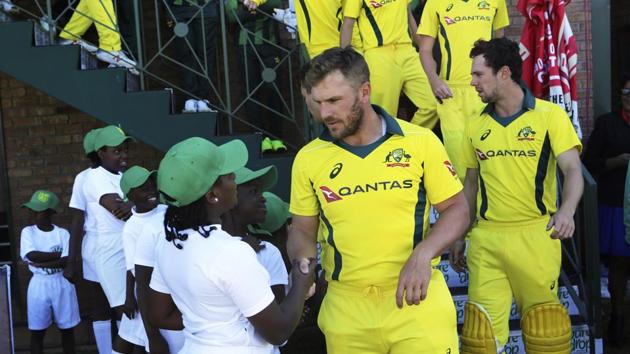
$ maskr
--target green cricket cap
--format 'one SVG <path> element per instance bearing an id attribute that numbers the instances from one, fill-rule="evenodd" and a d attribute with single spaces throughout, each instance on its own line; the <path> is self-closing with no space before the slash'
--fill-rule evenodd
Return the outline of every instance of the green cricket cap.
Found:
<path id="1" fill-rule="evenodd" d="M 121 144 L 127 140 L 136 140 L 131 137 L 126 135 L 124 131 L 118 126 L 110 125 L 105 127 L 98 130 L 95 135 L 94 140 L 94 151 L 97 151 L 103 147 L 108 146 L 113 147 L 117 146 Z"/>
<path id="2" fill-rule="evenodd" d="M 277 182 L 277 169 L 273 164 L 262 169 L 253 171 L 247 167 L 243 167 L 235 171 L 236 179 L 236 184 L 239 185 L 255 180 L 260 178 L 262 183 L 262 190 L 267 191 L 274 187 Z"/>
<path id="3" fill-rule="evenodd" d="M 167 198 L 163 198 L 167 203 L 177 207 L 185 206 L 201 198 L 212 186 L 220 176 L 232 173 L 246 165 L 248 158 L 248 152 L 244 143 L 237 139 L 218 146 L 207 140 L 199 137 L 192 137 L 176 144 L 169 149 L 160 163 L 158 171 L 158 189 Z"/>
<path id="4" fill-rule="evenodd" d="M 143 167 L 139 166 L 133 166 L 124 172 L 121 178 L 120 182 L 120 186 L 123 193 L 123 197 L 126 198 L 131 189 L 138 187 L 144 184 L 156 171 L 150 171 Z"/>
<path id="5" fill-rule="evenodd" d="M 44 190 L 37 190 L 32 196 L 29 202 L 22 204 L 22 206 L 32 210 L 38 212 L 44 211 L 48 209 L 55 211 L 59 204 L 59 199 L 56 194 L 50 191 Z"/>
<path id="6" fill-rule="evenodd" d="M 289 204 L 285 202 L 278 196 L 270 192 L 264 192 L 263 195 L 266 201 L 267 214 L 264 222 L 258 225 L 263 229 L 268 231 L 272 233 L 276 231 L 282 227 L 291 216 L 289 209 Z"/>
<path id="7" fill-rule="evenodd" d="M 84 137 L 83 142 L 83 147 L 86 155 L 87 155 L 95 151 L 94 144 L 95 137 L 98 132 L 101 129 L 99 128 L 95 129 L 93 129 L 88 132 Z"/>

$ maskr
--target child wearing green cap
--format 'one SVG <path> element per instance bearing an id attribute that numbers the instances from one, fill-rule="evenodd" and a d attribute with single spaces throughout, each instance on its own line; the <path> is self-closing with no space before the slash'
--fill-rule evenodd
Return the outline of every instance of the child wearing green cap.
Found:
<path id="1" fill-rule="evenodd" d="M 117 318 L 121 318 L 123 311 L 130 317 L 134 309 L 125 306 L 126 274 L 124 252 L 122 246 L 122 230 L 125 222 L 131 214 L 132 203 L 123 201 L 122 192 L 120 188 L 120 178 L 127 165 L 128 141 L 132 139 L 118 126 L 110 125 L 98 130 L 94 137 L 94 148 L 101 162 L 99 167 L 89 170 L 84 180 L 82 192 L 85 199 L 87 214 L 94 222 L 96 232 L 94 246 L 93 260 L 96 277 L 104 292 L 110 308 L 115 310 Z M 117 337 L 116 342 L 123 341 Z"/>
<path id="2" fill-rule="evenodd" d="M 281 304 L 277 304 L 270 287 L 269 274 L 260 264 L 250 246 L 222 230 L 221 215 L 234 208 L 237 202 L 236 187 L 234 172 L 246 164 L 248 154 L 243 141 L 234 140 L 219 147 L 202 138 L 190 138 L 175 145 L 165 155 L 158 170 L 158 190 L 169 205 L 164 219 L 164 237 L 160 238 L 155 250 L 156 262 L 150 285 L 150 321 L 161 328 L 182 329 L 185 333 L 185 344 L 179 354 L 208 353 L 271 353 L 271 344 L 278 345 L 285 341 L 298 323 L 307 291 L 313 280 L 315 261 L 306 275 L 298 270 L 293 272 L 293 285 Z"/>
<path id="3" fill-rule="evenodd" d="M 62 333 L 62 344 L 64 354 L 75 353 L 73 329 L 80 321 L 78 303 L 74 286 L 65 279 L 62 274 L 67 259 L 69 246 L 69 235 L 68 231 L 52 223 L 52 215 L 59 204 L 59 198 L 53 193 L 46 190 L 37 190 L 29 201 L 21 206 L 29 209 L 31 225 L 24 228 L 21 233 L 20 250 L 20 257 L 29 264 L 29 269 L 33 274 L 27 290 L 27 308 L 28 326 L 31 333 L 31 353 L 38 354 L 43 352 L 43 342 L 46 330 L 54 321 Z"/>
<path id="4" fill-rule="evenodd" d="M 157 329 L 147 325 L 146 329 L 142 321 L 146 321 L 146 301 L 141 301 L 136 295 L 136 290 L 141 295 L 140 282 L 137 282 L 134 259 L 138 247 L 143 247 L 138 241 L 146 226 L 151 224 L 162 225 L 166 206 L 159 203 L 155 171 L 150 171 L 140 166 L 134 166 L 123 173 L 120 184 L 123 196 L 133 203 L 132 215 L 125 224 L 122 238 L 127 272 L 126 305 L 140 310 L 140 314 L 136 311 L 134 317 L 123 316 L 118 334 L 121 338 L 134 345 L 143 347 L 147 352 L 151 352 L 149 348 L 152 343 L 153 352 L 164 352 L 158 350 L 158 340 L 164 342 L 164 338 L 154 338 L 161 335 Z M 131 353 L 133 347 L 115 347 L 114 349 L 122 353 Z M 148 287 L 149 277 L 144 276 L 142 285 Z M 149 250 L 155 247 L 149 244 Z"/>
<path id="5" fill-rule="evenodd" d="M 90 162 L 90 166 L 75 176 L 69 207 L 72 218 L 70 230 L 70 236 L 68 260 L 64 273 L 64 277 L 76 285 L 82 274 L 87 291 L 91 295 L 88 303 L 90 310 L 94 335 L 99 353 L 110 353 L 112 348 L 111 323 L 111 316 L 107 299 L 98 281 L 95 262 L 96 248 L 96 225 L 94 217 L 87 213 L 87 206 L 83 190 L 84 181 L 91 170 L 97 168 L 101 165 L 101 161 L 94 147 L 94 141 L 99 129 L 92 129 L 84 136 L 83 143 L 84 152 Z"/>
<path id="6" fill-rule="evenodd" d="M 262 193 L 272 188 L 277 183 L 277 169 L 274 165 L 254 171 L 244 167 L 235 171 L 237 190 L 237 205 L 231 210 L 222 216 L 223 227 L 229 234 L 239 237 L 253 248 L 259 262 L 269 273 L 271 289 L 274 294 L 276 302 L 281 302 L 285 295 L 285 288 L 288 284 L 288 274 L 280 251 L 271 243 L 260 239 L 261 235 L 252 228 L 248 228 L 249 225 L 258 224 L 264 221 L 267 215 L 267 211 Z M 280 354 L 279 349 L 276 345 L 273 353 Z"/>

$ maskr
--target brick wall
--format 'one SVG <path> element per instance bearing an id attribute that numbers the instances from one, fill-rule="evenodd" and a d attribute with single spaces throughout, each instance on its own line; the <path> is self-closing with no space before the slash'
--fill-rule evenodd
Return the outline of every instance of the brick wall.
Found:
<path id="1" fill-rule="evenodd" d="M 70 227 L 70 219 L 67 207 L 70 198 L 74 176 L 89 165 L 83 153 L 82 140 L 85 133 L 94 128 L 103 127 L 103 123 L 19 81 L 0 73 L 0 95 L 2 124 L 4 133 L 11 215 L 10 228 L 13 236 L 15 253 L 19 254 L 19 235 L 21 230 L 27 223 L 27 212 L 19 206 L 29 199 L 34 190 L 41 188 L 49 189 L 60 197 L 61 206 L 54 222 L 65 229 Z M 161 156 L 160 152 L 142 143 L 134 143 L 130 149 L 129 165 L 139 164 L 151 169 L 156 168 Z M 24 295 L 30 274 L 23 262 L 19 262 L 17 271 L 21 299 L 19 304 L 25 304 Z M 22 315 L 20 310 L 18 318 Z"/>

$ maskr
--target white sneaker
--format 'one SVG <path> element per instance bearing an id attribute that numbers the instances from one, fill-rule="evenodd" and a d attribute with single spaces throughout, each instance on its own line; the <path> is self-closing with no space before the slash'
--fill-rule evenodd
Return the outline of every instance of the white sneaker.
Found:
<path id="1" fill-rule="evenodd" d="M 56 29 L 54 25 L 52 27 L 48 20 L 46 16 L 44 16 L 39 19 L 40 28 L 41 27 L 43 31 L 48 32 L 53 32 L 53 34 L 56 33 Z"/>
<path id="2" fill-rule="evenodd" d="M 139 74 L 136 68 L 136 62 L 126 56 L 126 54 L 122 51 L 114 51 L 108 52 L 103 50 L 99 50 L 96 54 L 97 58 L 98 59 L 107 63 L 120 67 L 127 68 L 131 73 L 136 75 Z"/>
<path id="3" fill-rule="evenodd" d="M 186 113 L 193 113 L 197 112 L 197 103 L 198 101 L 194 99 L 189 99 L 185 101 L 185 105 L 183 111 L 181 112 Z"/>
<path id="4" fill-rule="evenodd" d="M 196 101 L 197 107 L 197 111 L 200 112 L 217 112 L 217 111 L 209 107 L 209 101 L 207 100 L 198 100 Z"/>
<path id="5" fill-rule="evenodd" d="M 63 39 L 63 38 L 59 40 L 59 44 L 62 45 L 79 45 L 84 49 L 90 53 L 94 54 L 98 51 L 98 47 L 91 44 L 81 39 L 74 39 L 76 40 L 68 39 Z"/>

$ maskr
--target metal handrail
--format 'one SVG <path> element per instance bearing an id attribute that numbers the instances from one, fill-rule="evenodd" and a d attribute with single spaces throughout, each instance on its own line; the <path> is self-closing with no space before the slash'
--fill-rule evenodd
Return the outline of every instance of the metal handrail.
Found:
<path id="1" fill-rule="evenodd" d="M 107 12 L 109 24 L 96 19 L 90 14 L 78 12 L 98 25 L 119 35 L 122 45 L 129 57 L 136 62 L 140 90 L 170 88 L 181 97 L 210 100 L 209 106 L 218 112 L 219 124 L 227 123 L 227 134 L 235 134 L 234 121 L 249 129 L 277 139 L 289 140 L 286 145 L 296 149 L 313 138 L 314 125 L 295 84 L 295 75 L 305 59 L 300 53 L 300 44 L 296 36 L 290 39 L 281 33 L 287 25 L 277 19 L 265 7 L 257 9 L 258 20 L 273 21 L 277 30 L 278 44 L 262 37 L 262 44 L 273 48 L 279 58 L 273 65 L 267 68 L 253 39 L 255 35 L 238 16 L 238 12 L 226 5 L 225 0 L 183 0 L 193 12 L 185 20 L 177 21 L 172 1 L 156 0 L 149 2 L 133 0 L 134 49 L 122 35 L 119 23 Z M 206 24 L 205 13 L 209 6 L 218 6 L 220 31 L 214 41 L 216 48 L 216 67 L 208 67 L 210 60 L 206 56 L 208 46 L 203 29 L 201 42 L 196 47 L 185 37 L 179 36 L 175 28 L 190 28 L 195 21 L 201 23 L 202 29 Z M 47 21 L 50 28 L 55 28 L 57 33 L 67 32 L 60 24 L 62 17 L 77 10 L 80 0 L 68 0 L 63 8 L 53 14 L 54 0 L 35 0 L 32 5 L 16 4 L 19 11 L 31 19 Z M 257 85 L 250 85 L 252 69 L 245 60 L 245 67 L 235 67 L 233 57 L 237 50 L 246 50 L 255 56 L 257 64 L 275 74 L 274 79 L 255 78 Z M 185 72 L 194 76 L 211 87 L 206 97 L 200 97 L 174 77 Z M 192 67 L 182 62 L 181 56 L 171 55 L 170 51 L 176 41 L 183 39 L 191 53 Z M 288 122 L 290 129 L 272 131 L 259 122 L 261 112 L 251 113 L 253 105 L 273 119 L 273 125 Z M 279 103 L 275 106 L 265 100 L 258 99 L 257 95 L 263 89 Z M 229 34 L 242 32 L 246 32 L 246 42 L 240 46 Z M 176 25 L 167 29 L 163 24 L 164 20 L 172 22 Z M 109 0 L 99 0 L 100 8 L 106 9 L 104 2 Z M 55 34 L 50 30 L 50 40 L 54 44 Z M 243 83 L 241 77 L 244 69 L 247 83 Z M 160 67 L 174 66 L 175 70 L 166 70 Z M 233 96 L 237 88 L 241 89 L 241 95 Z M 236 20 L 231 23 L 226 18 L 231 15 Z M 297 141 L 295 131 L 299 132 L 302 138 Z M 215 79 L 212 71 L 219 71 Z M 287 79 L 279 83 L 281 76 Z M 74 33 L 69 33 L 73 36 L 82 37 Z"/>
<path id="2" fill-rule="evenodd" d="M 589 329 L 591 352 L 595 353 L 596 341 L 602 339 L 601 294 L 601 288 L 599 263 L 599 243 L 597 209 L 597 184 L 587 169 L 582 165 L 582 173 L 584 181 L 584 192 L 575 214 L 575 234 L 573 238 L 563 241 L 562 248 L 563 258 L 567 261 L 566 268 L 561 270 L 560 280 L 566 287 L 581 316 L 586 320 Z M 577 283 L 578 292 L 572 288 L 572 283 Z M 571 275 L 574 278 L 572 282 Z"/>

